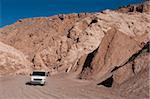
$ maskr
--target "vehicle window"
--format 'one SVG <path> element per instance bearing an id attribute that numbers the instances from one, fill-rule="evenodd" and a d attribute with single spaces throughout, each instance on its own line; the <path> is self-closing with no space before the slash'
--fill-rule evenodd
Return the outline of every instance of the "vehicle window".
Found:
<path id="1" fill-rule="evenodd" d="M 33 74 L 31 75 L 36 76 L 45 76 L 45 72 L 33 72 Z"/>

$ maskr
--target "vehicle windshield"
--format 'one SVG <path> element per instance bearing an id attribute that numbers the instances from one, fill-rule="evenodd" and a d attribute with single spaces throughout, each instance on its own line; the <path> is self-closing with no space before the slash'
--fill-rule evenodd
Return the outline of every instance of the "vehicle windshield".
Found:
<path id="1" fill-rule="evenodd" d="M 45 76 L 45 72 L 34 72 L 33 71 L 32 76 Z"/>

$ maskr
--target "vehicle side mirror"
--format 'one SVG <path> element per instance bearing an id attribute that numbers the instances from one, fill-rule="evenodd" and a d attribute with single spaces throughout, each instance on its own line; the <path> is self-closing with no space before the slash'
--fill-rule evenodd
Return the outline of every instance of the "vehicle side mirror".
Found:
<path id="1" fill-rule="evenodd" d="M 32 76 L 31 72 L 30 75 L 31 76 Z"/>
<path id="2" fill-rule="evenodd" d="M 47 72 L 46 76 L 49 76 L 49 72 Z"/>

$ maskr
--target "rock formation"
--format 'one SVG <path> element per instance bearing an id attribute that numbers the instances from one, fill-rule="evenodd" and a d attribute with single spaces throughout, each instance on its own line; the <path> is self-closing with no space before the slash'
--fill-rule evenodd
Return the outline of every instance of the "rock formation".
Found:
<path id="1" fill-rule="evenodd" d="M 141 12 L 139 13 L 147 12 L 145 13 L 149 12 L 150 6 L 150 4 L 148 0 L 146 0 L 144 3 L 138 4 L 129 5 L 124 7 L 121 7 L 118 11 L 126 13 L 129 12 Z"/>
<path id="2" fill-rule="evenodd" d="M 100 44 L 102 39 L 108 30 L 115 27 L 117 30 L 123 32 L 120 34 L 125 34 L 134 38 L 137 42 L 141 43 L 142 42 L 146 42 L 148 39 L 149 23 L 148 25 L 149 19 L 149 14 L 145 13 L 140 14 L 134 13 L 132 14 L 120 13 L 113 11 L 105 11 L 101 13 L 91 14 L 81 14 L 64 15 L 60 17 L 64 17 L 63 19 L 58 16 L 43 18 L 25 19 L 12 25 L 2 28 L 0 37 L 2 42 L 12 46 L 21 51 L 26 55 L 27 55 L 29 60 L 34 64 L 35 68 L 44 68 L 54 72 L 61 71 L 65 71 L 69 72 L 72 68 L 76 66 L 78 60 L 85 55 L 86 55 L 97 49 Z M 138 40 L 141 38 L 140 42 Z"/>
<path id="3" fill-rule="evenodd" d="M 149 2 L 140 5 L 128 6 L 115 11 L 107 10 L 97 13 L 87 13 L 75 14 L 61 15 L 49 17 L 37 18 L 33 18 L 20 20 L 13 24 L 0 29 L 0 41 L 8 45 L 12 46 L 9 51 L 2 50 L 0 57 L 4 57 L 4 60 L 9 58 L 8 62 L 4 63 L 7 66 L 0 65 L 0 70 L 0 74 L 19 73 L 16 71 L 23 72 L 30 72 L 27 70 L 38 69 L 44 69 L 48 71 L 52 74 L 60 73 L 65 72 L 72 74 L 76 77 L 82 79 L 89 79 L 94 80 L 96 84 L 101 85 L 109 85 L 111 82 L 111 86 L 115 88 L 119 88 L 122 95 L 127 95 L 131 93 L 139 94 L 141 91 L 145 92 L 143 97 L 148 97 L 148 85 L 146 82 L 148 82 L 149 58 L 149 45 L 150 25 Z M 143 79 L 145 81 L 145 86 L 139 87 Z M 3 50 L 3 44 L 0 43 L 0 52 L 1 50 L 1 44 Z M 130 82 L 132 86 L 127 86 Z M 13 60 L 15 56 L 15 64 Z M 1 60 L 0 64 L 4 62 Z M 15 52 L 11 51 L 15 49 Z"/>
<path id="4" fill-rule="evenodd" d="M 4 75 L 13 74 L 27 74 L 32 71 L 32 63 L 31 63 L 28 61 L 26 56 L 21 52 L 17 50 L 12 47 L 2 43 L 1 41 L 0 44 L 0 76 Z"/>

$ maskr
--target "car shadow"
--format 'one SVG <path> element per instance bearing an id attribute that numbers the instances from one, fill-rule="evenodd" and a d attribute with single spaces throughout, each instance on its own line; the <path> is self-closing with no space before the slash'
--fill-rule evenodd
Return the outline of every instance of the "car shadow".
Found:
<path id="1" fill-rule="evenodd" d="M 30 82 L 26 82 L 25 85 L 33 86 L 31 85 L 36 86 L 44 86 L 46 84 L 33 84 Z"/>
<path id="2" fill-rule="evenodd" d="M 26 82 L 25 85 L 32 85 L 31 82 Z"/>

